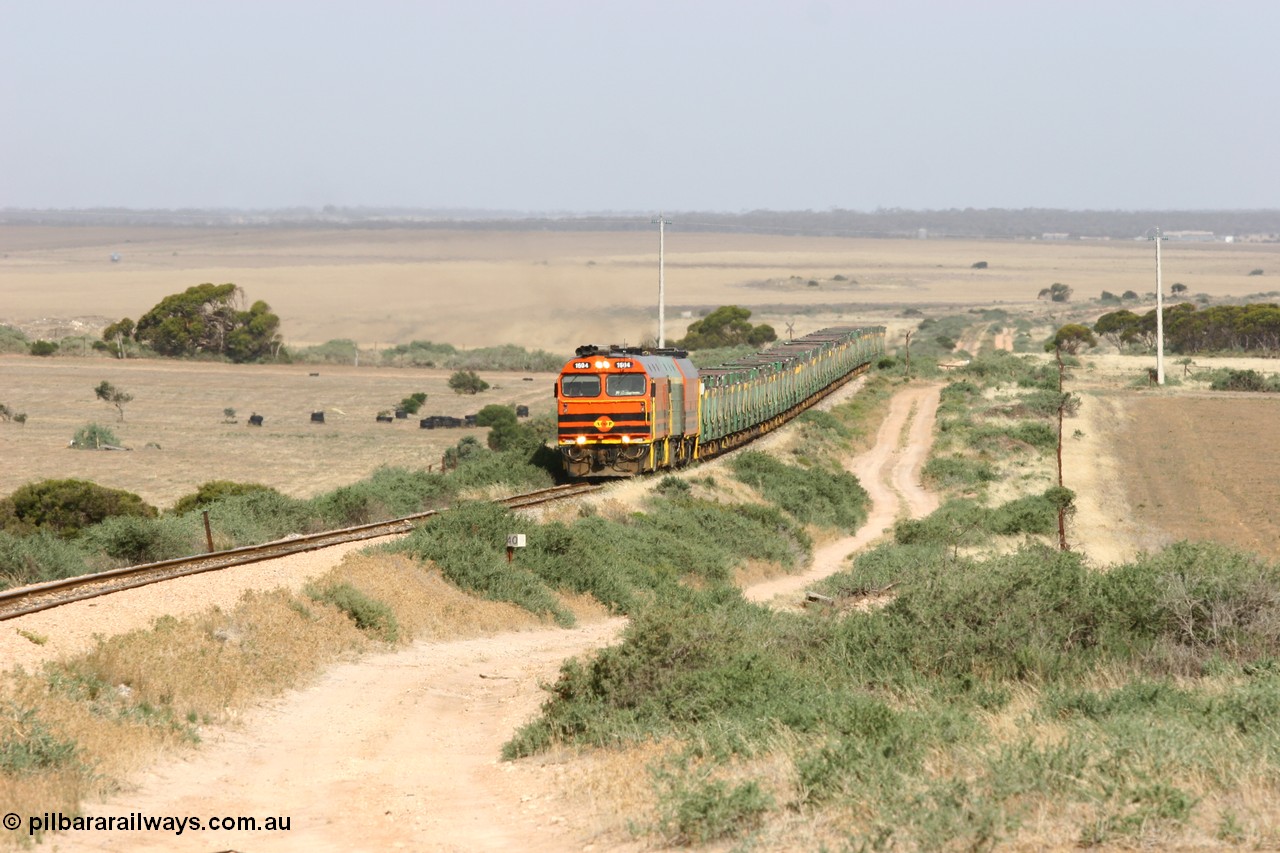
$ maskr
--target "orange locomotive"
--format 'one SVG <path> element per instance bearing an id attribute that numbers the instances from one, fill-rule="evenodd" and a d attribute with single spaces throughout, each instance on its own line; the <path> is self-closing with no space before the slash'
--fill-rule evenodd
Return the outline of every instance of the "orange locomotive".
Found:
<path id="1" fill-rule="evenodd" d="M 655 350 L 587 345 L 576 349 L 577 357 L 565 365 L 557 385 L 557 413 L 559 442 L 567 473 L 571 476 L 625 476 L 686 464 L 694 458 L 698 429 L 698 371 L 684 351 L 671 349 Z"/>
<path id="2" fill-rule="evenodd" d="M 567 475 L 577 478 L 630 476 L 683 465 L 737 447 L 790 419 L 867 367 L 873 359 L 884 354 L 884 328 L 841 327 L 822 330 L 714 368 L 698 370 L 682 350 L 581 346 L 563 369 L 556 386 L 558 442 Z"/>

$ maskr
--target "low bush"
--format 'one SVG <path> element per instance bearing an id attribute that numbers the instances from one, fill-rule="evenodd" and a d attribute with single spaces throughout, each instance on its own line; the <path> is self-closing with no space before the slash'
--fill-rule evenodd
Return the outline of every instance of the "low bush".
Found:
<path id="1" fill-rule="evenodd" d="M 153 519 L 157 514 L 156 509 L 146 503 L 136 494 L 122 490 L 104 487 L 90 481 L 74 479 L 36 481 L 20 487 L 0 502 L 0 526 L 9 532 L 19 534 L 37 531 L 47 531 L 66 538 L 74 536 L 87 527 L 113 516 L 136 516 Z"/>
<path id="2" fill-rule="evenodd" d="M 998 455 L 1009 450 L 1016 450 L 1021 446 L 1028 446 L 1035 449 L 1046 450 L 1056 447 L 1057 438 L 1056 427 L 1051 424 L 1039 421 L 1019 421 L 1006 424 L 988 422 L 974 425 L 968 429 L 967 442 L 976 451 L 994 453 Z"/>
<path id="3" fill-rule="evenodd" d="M 332 583 L 322 587 L 310 586 L 305 591 L 310 600 L 333 606 L 350 618 L 359 629 L 389 643 L 396 643 L 400 633 L 396 616 L 388 605 L 369 596 L 349 583 Z"/>
<path id="4" fill-rule="evenodd" d="M 1254 370 L 1218 369 L 1209 374 L 1210 388 L 1216 391 L 1244 391 L 1249 392 L 1280 393 L 1280 375 L 1273 374 L 1268 376 Z"/>
<path id="5" fill-rule="evenodd" d="M 698 845 L 743 834 L 757 827 L 765 815 L 774 805 L 773 798 L 761 790 L 759 783 L 751 780 L 732 785 L 725 780 L 690 777 L 687 771 L 662 774 L 665 789 L 660 802 L 660 830 L 676 845 Z"/>
<path id="6" fill-rule="evenodd" d="M 184 517 L 171 515 L 156 519 L 127 516 L 109 518 L 85 530 L 79 543 L 89 553 L 101 553 L 126 564 L 137 564 L 184 557 L 205 551 L 207 547 L 202 524 L 197 516 Z"/>
<path id="7" fill-rule="evenodd" d="M 921 470 L 925 481 L 936 487 L 944 490 L 977 488 L 998 479 L 998 473 L 992 464 L 983 460 L 960 456 L 935 456 Z"/>
<path id="8" fill-rule="evenodd" d="M 487 390 L 491 386 L 485 381 L 473 370 L 460 370 L 452 374 L 448 381 L 448 386 L 456 393 L 474 395 Z"/>
<path id="9" fill-rule="evenodd" d="M 566 357 L 539 350 L 530 351 L 514 345 L 506 345 L 468 350 L 460 350 L 450 344 L 427 341 L 414 341 L 409 344 L 400 345 L 382 351 L 381 358 L 384 364 L 400 366 L 431 367 L 466 370 L 546 372 L 556 372 L 568 361 Z"/>
<path id="10" fill-rule="evenodd" d="M 801 522 L 853 531 L 865 521 L 868 496 L 855 476 L 845 471 L 834 472 L 823 469 L 808 470 L 787 464 L 759 451 L 743 451 L 730 462 L 736 478 L 760 492 L 765 499 L 777 505 Z"/>
<path id="11" fill-rule="evenodd" d="M 1057 390 L 1057 369 L 1042 359 L 1024 355 L 1016 355 L 999 349 L 981 355 L 956 371 L 959 376 L 975 379 L 986 387 L 1016 386 L 1026 388 L 1039 388 L 1047 390 Z"/>
<path id="12" fill-rule="evenodd" d="M 99 450 L 106 446 L 120 447 L 120 440 L 110 428 L 94 423 L 90 423 L 78 429 L 71 440 L 70 446 L 76 449 L 91 450 Z"/>
<path id="13" fill-rule="evenodd" d="M 422 406 L 426 401 L 428 396 L 425 392 L 415 392 L 403 399 L 399 404 L 399 408 L 409 414 L 417 414 Z"/>
<path id="14" fill-rule="evenodd" d="M 75 741 L 58 737 L 37 717 L 34 709 L 21 707 L 10 702 L 0 703 L 0 773 L 12 776 L 18 776 L 73 768 L 78 762 L 79 748 Z"/>
<path id="15" fill-rule="evenodd" d="M 27 353 L 31 342 L 23 331 L 10 325 L 0 324 L 0 353 Z"/>
<path id="16" fill-rule="evenodd" d="M 197 487 L 196 491 L 179 499 L 174 505 L 171 511 L 175 514 L 181 515 L 192 511 L 205 509 L 225 498 L 262 491 L 277 491 L 263 484 L 222 480 L 206 482 Z"/>
<path id="17" fill-rule="evenodd" d="M 84 552 L 72 544 L 48 532 L 40 532 L 33 535 L 18 536 L 5 532 L 0 532 L 0 587 L 20 586 L 33 583 L 81 575 L 89 570 L 86 564 Z"/>

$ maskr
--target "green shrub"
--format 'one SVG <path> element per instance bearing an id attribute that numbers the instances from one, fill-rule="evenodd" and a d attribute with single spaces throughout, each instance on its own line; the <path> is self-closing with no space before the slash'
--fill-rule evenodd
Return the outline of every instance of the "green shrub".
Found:
<path id="1" fill-rule="evenodd" d="M 723 780 L 695 779 L 691 781 L 672 775 L 669 788 L 660 805 L 662 830 L 675 844 L 686 845 L 704 844 L 721 838 L 738 836 L 759 826 L 765 813 L 773 807 L 773 799 L 761 790 L 757 781 L 747 781 L 731 786 Z"/>
<path id="2" fill-rule="evenodd" d="M 270 487 L 263 484 L 220 480 L 206 482 L 197 487 L 196 492 L 182 497 L 173 505 L 172 512 L 179 515 L 208 508 L 219 501 L 229 497 L 262 491 L 276 491 Z"/>
<path id="3" fill-rule="evenodd" d="M 1053 533 L 1057 528 L 1057 516 L 1058 504 L 1047 494 L 1026 496 L 1009 501 L 994 509 L 987 515 L 986 526 L 991 532 L 1002 535 L 1037 534 L 1043 535 Z"/>
<path id="4" fill-rule="evenodd" d="M 0 708 L 0 773 L 12 776 L 18 776 L 67 768 L 78 764 L 79 748 L 75 741 L 59 738 L 37 717 L 35 709 L 23 708 L 11 703 L 4 703 Z"/>
<path id="5" fill-rule="evenodd" d="M 1280 375 L 1274 374 L 1267 376 L 1254 370 L 1219 369 L 1213 372 L 1210 377 L 1210 386 L 1213 391 L 1236 391 L 1280 393 Z"/>
<path id="6" fill-rule="evenodd" d="M 82 575 L 89 571 L 83 552 L 73 545 L 47 532 L 18 536 L 5 532 L 0 532 L 0 586 L 15 586 Z"/>
<path id="7" fill-rule="evenodd" d="M 766 500 L 776 504 L 803 523 L 810 523 L 852 531 L 857 529 L 866 519 L 867 494 L 854 475 L 844 471 L 832 472 L 822 469 L 807 470 L 786 464 L 759 451 L 744 451 L 733 458 L 731 465 L 737 479 L 759 491 Z"/>
<path id="8" fill-rule="evenodd" d="M 979 451 L 992 452 L 1001 452 L 1005 450 L 1016 450 L 1021 445 L 1028 445 L 1033 448 L 1047 450 L 1056 447 L 1057 435 L 1055 426 L 1039 421 L 1019 421 L 1009 424 L 986 423 L 974 426 L 969 430 L 968 439 L 970 446 Z"/>
<path id="9" fill-rule="evenodd" d="M 335 583 L 322 588 L 310 585 L 306 590 L 308 597 L 317 602 L 333 606 L 348 616 L 359 629 L 390 643 L 396 642 L 400 636 L 398 622 L 392 609 L 385 603 L 372 598 L 349 583 Z"/>
<path id="10" fill-rule="evenodd" d="M 983 460 L 959 456 L 938 456 L 932 458 L 924 467 L 922 472 L 924 479 L 938 488 L 945 489 L 975 488 L 999 479 L 995 466 Z"/>
<path id="11" fill-rule="evenodd" d="M 473 370 L 461 370 L 452 374 L 447 384 L 455 393 L 473 395 L 487 390 L 490 386 Z"/>
<path id="12" fill-rule="evenodd" d="M 505 545 L 508 534 L 532 528 L 532 523 L 515 517 L 509 510 L 496 504 L 468 502 L 432 518 L 404 539 L 385 547 L 393 552 L 406 553 L 418 559 L 433 561 L 445 577 L 460 587 L 490 599 L 511 602 L 536 614 L 552 616 L 560 625 L 574 625 L 574 617 L 560 602 L 552 588 L 527 567 L 528 559 L 524 553 L 515 564 L 506 561 Z"/>
<path id="13" fill-rule="evenodd" d="M 471 370 L 557 372 L 568 358 L 540 350 L 530 351 L 514 345 L 505 345 L 467 350 L 459 350 L 451 344 L 426 341 L 415 341 L 384 350 L 380 356 L 384 364 L 403 366 L 430 367 Z"/>
<path id="14" fill-rule="evenodd" d="M 120 446 L 120 440 L 111 429 L 95 423 L 90 423 L 78 429 L 74 435 L 70 446 L 77 449 L 98 450 L 105 446 Z"/>
<path id="15" fill-rule="evenodd" d="M 903 519 L 894 524 L 894 540 L 900 545 L 916 545 L 929 544 L 955 547 L 978 544 L 988 538 L 988 510 L 971 499 L 953 499 L 945 502 L 933 513 L 921 519 Z"/>
<path id="16" fill-rule="evenodd" d="M 24 353 L 29 352 L 30 342 L 25 333 L 16 327 L 0 324 L 0 353 Z"/>
<path id="17" fill-rule="evenodd" d="M 65 538 L 74 536 L 87 527 L 113 516 L 135 516 L 150 518 L 157 516 L 156 509 L 145 503 L 138 495 L 122 490 L 104 487 L 86 480 L 67 479 L 63 480 L 46 480 L 25 484 L 0 503 L 0 521 L 11 532 L 49 531 Z"/>
<path id="18" fill-rule="evenodd" d="M 348 486 L 343 486 L 312 499 L 309 507 L 318 517 L 319 522 L 326 528 L 334 528 L 365 524 L 390 519 L 391 513 L 376 490 L 366 482 L 359 482 Z"/>
<path id="19" fill-rule="evenodd" d="M 59 345 L 55 342 L 44 340 L 36 340 L 29 345 L 29 353 L 34 356 L 51 356 L 59 350 Z"/>
<path id="20" fill-rule="evenodd" d="M 417 414 L 427 399 L 428 395 L 424 392 L 415 392 L 403 399 L 397 407 L 409 414 Z"/>
<path id="21" fill-rule="evenodd" d="M 671 475 L 667 475 L 662 478 L 655 488 L 656 492 L 667 497 L 671 498 L 690 497 L 693 489 L 686 480 Z"/>
<path id="22" fill-rule="evenodd" d="M 293 359 L 302 363 L 352 364 L 358 357 L 358 345 L 351 339 L 333 339 L 323 344 L 294 350 L 291 354 Z"/>
<path id="23" fill-rule="evenodd" d="M 161 518 L 144 518 L 132 516 L 117 516 L 103 521 L 85 530 L 81 536 L 81 546 L 91 553 L 98 552 L 128 564 L 139 564 L 189 556 L 206 550 L 203 527 L 197 517 L 168 516 Z"/>
<path id="24" fill-rule="evenodd" d="M 250 492 L 223 498 L 209 507 L 211 525 L 216 536 L 224 537 L 234 546 L 256 544 L 302 532 L 311 532 L 323 526 L 314 510 L 308 502 L 286 496 L 272 490 Z"/>

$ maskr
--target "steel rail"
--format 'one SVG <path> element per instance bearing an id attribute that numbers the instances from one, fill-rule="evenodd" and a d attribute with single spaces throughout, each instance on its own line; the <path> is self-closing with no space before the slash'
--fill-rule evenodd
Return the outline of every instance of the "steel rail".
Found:
<path id="1" fill-rule="evenodd" d="M 355 541 L 360 541 L 410 532 L 418 523 L 444 510 L 430 510 L 394 519 L 277 540 L 271 542 L 121 568 L 0 591 L 0 621 L 112 593 L 186 576 L 248 564 Z M 493 501 L 514 509 L 524 508 L 586 494 L 602 487 L 597 484 L 572 483 L 512 496 Z"/>

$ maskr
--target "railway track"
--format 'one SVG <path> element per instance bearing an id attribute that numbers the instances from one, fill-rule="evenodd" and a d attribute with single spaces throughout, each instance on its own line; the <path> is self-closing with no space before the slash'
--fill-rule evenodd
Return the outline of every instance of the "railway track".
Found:
<path id="1" fill-rule="evenodd" d="M 301 535 L 262 544 L 133 566 L 53 581 L 11 590 L 0 591 L 0 621 L 87 599 L 185 576 L 234 567 L 345 543 L 410 532 L 420 522 L 445 510 L 431 510 L 399 518 L 306 535 Z M 514 509 L 529 507 L 586 494 L 602 488 L 597 484 L 573 483 L 504 498 L 495 502 Z"/>

